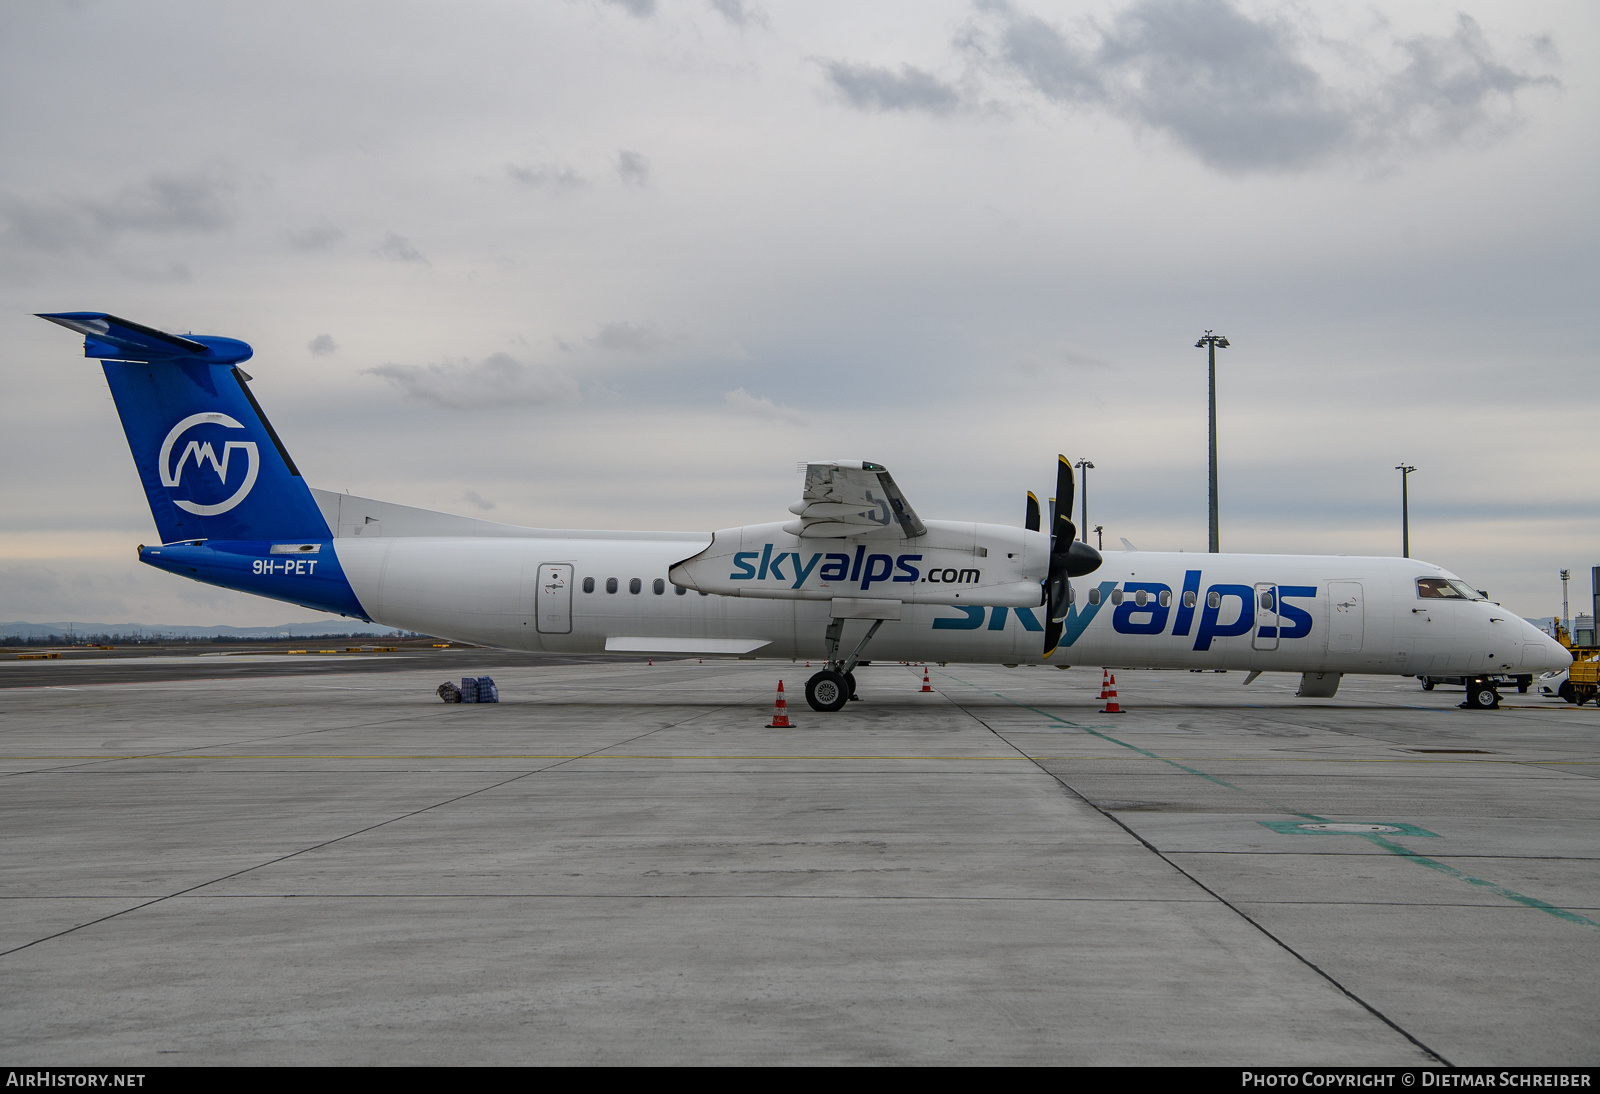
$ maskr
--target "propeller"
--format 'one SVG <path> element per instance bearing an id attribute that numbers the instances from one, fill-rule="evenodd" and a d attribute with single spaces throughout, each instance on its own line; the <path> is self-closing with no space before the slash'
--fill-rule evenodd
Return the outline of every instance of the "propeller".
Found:
<path id="1" fill-rule="evenodd" d="M 1041 528 L 1041 511 L 1039 501 L 1036 495 L 1029 491 L 1027 497 L 1025 520 L 1025 529 L 1038 532 Z"/>
<path id="2" fill-rule="evenodd" d="M 1058 645 L 1069 608 L 1069 578 L 1083 576 L 1096 570 L 1103 562 L 1099 552 L 1076 538 L 1077 530 L 1070 518 L 1075 492 L 1075 481 L 1071 464 L 1064 455 L 1058 455 L 1056 496 L 1052 516 L 1050 564 L 1044 587 L 1047 616 L 1044 640 L 1045 656 L 1049 657 Z M 1030 495 L 1029 517 L 1034 518 L 1037 512 L 1037 500 Z"/>

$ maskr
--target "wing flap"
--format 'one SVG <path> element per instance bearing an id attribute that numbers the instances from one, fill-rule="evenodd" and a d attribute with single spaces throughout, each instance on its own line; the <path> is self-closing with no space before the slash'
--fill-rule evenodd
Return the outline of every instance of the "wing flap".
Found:
<path id="1" fill-rule="evenodd" d="M 806 482 L 802 500 L 789 508 L 801 519 L 783 526 L 786 532 L 806 538 L 839 538 L 878 532 L 910 539 L 926 534 L 926 527 L 906 500 L 885 467 L 866 461 L 830 461 L 809 463 L 806 469 Z"/>

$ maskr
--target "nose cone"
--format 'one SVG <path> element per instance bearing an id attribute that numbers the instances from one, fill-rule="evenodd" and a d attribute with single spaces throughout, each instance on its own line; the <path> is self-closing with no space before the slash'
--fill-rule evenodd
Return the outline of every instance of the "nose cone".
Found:
<path id="1" fill-rule="evenodd" d="M 1538 642 L 1534 642 L 1531 637 L 1525 648 L 1524 668 L 1534 672 L 1552 672 L 1566 670 L 1571 664 L 1573 659 L 1570 651 L 1553 638 L 1534 628 L 1529 627 L 1533 635 L 1537 636 Z"/>

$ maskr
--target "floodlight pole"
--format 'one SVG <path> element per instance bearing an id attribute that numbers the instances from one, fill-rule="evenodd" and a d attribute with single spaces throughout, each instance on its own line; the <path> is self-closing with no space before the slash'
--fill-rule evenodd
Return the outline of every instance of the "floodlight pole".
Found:
<path id="1" fill-rule="evenodd" d="M 1564 569 L 1559 572 L 1563 588 L 1563 605 L 1562 618 L 1563 626 L 1570 637 L 1572 631 L 1569 611 L 1568 594 L 1568 584 L 1570 576 L 1570 571 Z"/>
<path id="2" fill-rule="evenodd" d="M 1094 529 L 1097 535 L 1097 549 L 1103 550 L 1103 526 L 1096 525 Z M 1600 567 L 1596 569 L 1600 572 Z"/>
<path id="3" fill-rule="evenodd" d="M 1086 459 L 1080 459 L 1075 466 L 1082 472 L 1081 477 L 1082 481 L 1080 491 L 1082 516 L 1080 526 L 1082 530 L 1082 540 L 1086 545 L 1089 528 L 1087 518 L 1087 470 L 1092 469 L 1096 466 Z"/>
<path id="4" fill-rule="evenodd" d="M 1409 558 L 1409 535 L 1407 482 L 1409 474 L 1417 470 L 1413 465 L 1397 465 L 1395 469 L 1402 472 L 1402 557 Z"/>
<path id="5" fill-rule="evenodd" d="M 1209 396 L 1209 553 L 1219 553 L 1218 482 L 1217 429 L 1215 355 L 1217 348 L 1227 348 L 1230 344 L 1226 336 L 1216 335 L 1208 328 L 1202 337 L 1195 344 L 1196 348 L 1208 347 Z"/>

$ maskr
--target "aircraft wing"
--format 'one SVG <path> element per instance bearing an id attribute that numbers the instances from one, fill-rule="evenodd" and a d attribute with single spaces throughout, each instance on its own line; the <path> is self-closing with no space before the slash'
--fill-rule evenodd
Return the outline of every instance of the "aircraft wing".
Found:
<path id="1" fill-rule="evenodd" d="M 914 538 L 925 534 L 926 528 L 905 499 L 886 468 L 867 461 L 832 461 L 808 463 L 803 498 L 788 509 L 800 519 L 783 525 L 786 532 L 804 538 L 841 538 L 878 532 L 902 538 Z"/>

